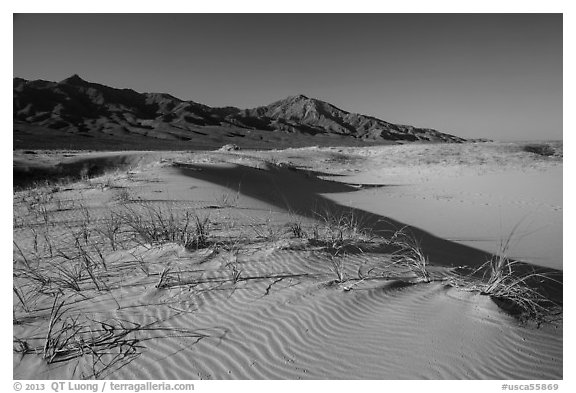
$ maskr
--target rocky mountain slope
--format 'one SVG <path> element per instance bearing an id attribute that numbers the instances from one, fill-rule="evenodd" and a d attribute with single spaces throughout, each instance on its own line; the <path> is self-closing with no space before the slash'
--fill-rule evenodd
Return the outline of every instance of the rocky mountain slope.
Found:
<path id="1" fill-rule="evenodd" d="M 40 80 L 30 81 L 14 77 L 13 86 L 14 148 L 27 147 L 35 138 L 37 143 L 47 143 L 49 147 L 58 147 L 63 142 L 71 147 L 87 143 L 96 145 L 107 144 L 121 148 L 135 143 L 139 146 L 149 144 L 151 148 L 169 148 L 176 143 L 178 147 L 185 149 L 201 148 L 224 143 L 235 143 L 249 147 L 272 147 L 275 143 L 284 146 L 296 146 L 322 144 L 377 144 L 400 141 L 463 142 L 463 139 L 434 130 L 394 124 L 373 117 L 350 113 L 325 102 L 302 95 L 289 97 L 266 106 L 243 110 L 233 107 L 217 108 L 159 93 L 139 93 L 129 89 L 118 89 L 95 83 L 88 82 L 75 75 L 60 82 L 52 82 Z"/>
<path id="2" fill-rule="evenodd" d="M 450 142 L 460 142 L 464 139 L 430 129 L 418 128 L 411 126 L 394 124 L 372 117 L 348 112 L 340 109 L 328 103 L 301 95 L 297 95 L 278 101 L 266 106 L 241 111 L 231 117 L 235 124 L 248 126 L 255 125 L 265 128 L 290 132 L 302 132 L 312 134 L 330 133 L 358 138 L 376 140 L 380 139 L 387 140 L 415 141 L 420 140 Z"/>

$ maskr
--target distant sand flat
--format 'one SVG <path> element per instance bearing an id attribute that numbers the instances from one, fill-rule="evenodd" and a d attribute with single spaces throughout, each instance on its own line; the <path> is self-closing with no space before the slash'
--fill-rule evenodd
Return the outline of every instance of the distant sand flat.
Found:
<path id="1" fill-rule="evenodd" d="M 519 171 L 515 169 L 502 173 L 476 174 L 465 174 L 448 178 L 433 178 L 422 183 L 410 184 L 410 178 L 405 179 L 403 184 L 391 187 L 365 190 L 351 194 L 331 195 L 327 197 L 341 203 L 386 216 L 431 232 L 440 237 L 491 252 L 497 252 L 501 242 L 513 232 L 509 257 L 556 269 L 562 269 L 563 254 L 562 241 L 562 167 L 556 167 L 546 170 Z M 359 177 L 353 176 L 344 177 L 340 181 L 386 184 L 386 168 Z"/>

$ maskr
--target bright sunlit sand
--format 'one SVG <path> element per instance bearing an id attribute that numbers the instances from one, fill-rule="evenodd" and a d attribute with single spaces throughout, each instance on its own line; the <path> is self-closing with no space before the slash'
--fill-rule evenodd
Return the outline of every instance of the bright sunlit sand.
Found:
<path id="1" fill-rule="evenodd" d="M 273 151 L 84 153 L 80 152 L 38 152 L 32 161 L 20 150 L 13 154 L 19 172 L 34 180 L 34 173 L 51 174 L 49 168 L 60 162 L 70 180 L 23 184 L 14 194 L 14 379 L 112 378 L 129 379 L 562 379 L 563 353 L 562 290 L 562 146 L 555 144 L 556 156 L 546 157 L 521 150 L 521 144 L 482 144 L 385 146 L 370 148 L 308 148 Z M 498 249 L 510 237 L 510 249 Z"/>

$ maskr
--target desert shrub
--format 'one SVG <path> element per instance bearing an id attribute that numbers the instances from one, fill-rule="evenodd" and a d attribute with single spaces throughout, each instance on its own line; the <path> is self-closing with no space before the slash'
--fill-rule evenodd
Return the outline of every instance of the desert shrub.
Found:
<path id="1" fill-rule="evenodd" d="M 224 151 L 226 152 L 231 151 L 237 151 L 241 149 L 235 144 L 225 144 L 227 145 L 223 145 L 219 150 L 220 151 Z"/>
<path id="2" fill-rule="evenodd" d="M 354 155 L 344 153 L 340 152 L 330 152 L 327 157 L 325 161 L 328 163 L 340 165 L 348 165 L 355 164 L 361 161 L 362 157 Z"/>
<path id="3" fill-rule="evenodd" d="M 523 146 L 522 149 L 524 151 L 536 154 L 543 156 L 551 156 L 555 155 L 556 151 L 555 150 L 552 146 L 545 144 L 529 144 Z"/>

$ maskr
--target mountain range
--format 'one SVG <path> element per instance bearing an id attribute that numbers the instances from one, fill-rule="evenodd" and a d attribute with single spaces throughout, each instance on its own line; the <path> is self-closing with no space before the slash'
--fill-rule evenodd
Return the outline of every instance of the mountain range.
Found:
<path id="1" fill-rule="evenodd" d="M 302 95 L 291 96 L 265 106 L 245 110 L 233 107 L 212 107 L 191 101 L 185 101 L 165 93 L 139 93 L 130 89 L 119 89 L 85 81 L 76 74 L 59 82 L 13 78 L 14 149 L 60 148 L 112 150 L 117 149 L 168 149 L 187 150 L 211 148 L 230 143 L 249 148 L 271 148 L 314 145 L 367 145 L 412 142 L 463 142 L 464 139 L 431 129 L 395 124 L 369 116 L 347 112 L 323 101 Z"/>

